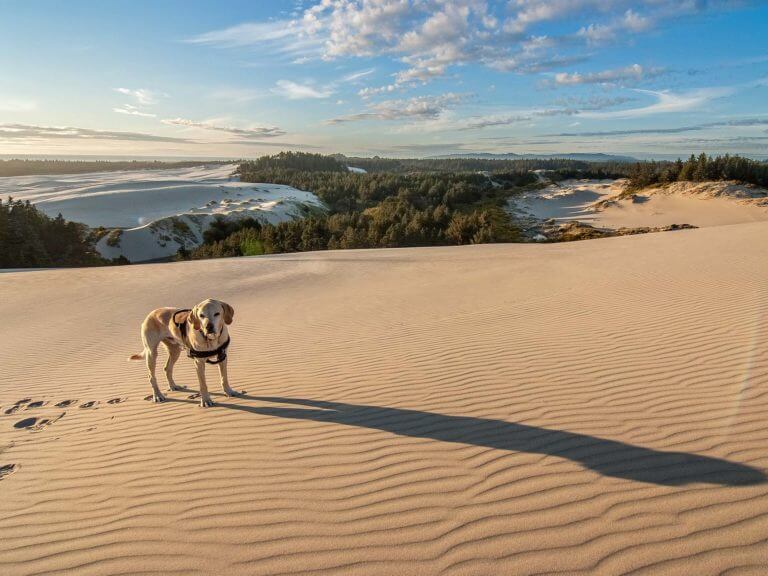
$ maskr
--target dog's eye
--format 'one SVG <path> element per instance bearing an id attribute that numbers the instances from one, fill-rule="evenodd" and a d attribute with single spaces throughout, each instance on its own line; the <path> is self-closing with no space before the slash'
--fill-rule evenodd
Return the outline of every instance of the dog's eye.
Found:
<path id="1" fill-rule="evenodd" d="M 216 313 L 215 312 L 214 317 L 216 317 L 220 316 L 220 313 Z"/>

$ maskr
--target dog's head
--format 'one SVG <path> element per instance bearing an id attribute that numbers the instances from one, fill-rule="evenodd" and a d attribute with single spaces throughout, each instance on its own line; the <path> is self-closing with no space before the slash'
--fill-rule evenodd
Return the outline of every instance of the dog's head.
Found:
<path id="1" fill-rule="evenodd" d="M 228 325 L 232 323 L 234 314 L 234 308 L 227 303 L 212 299 L 207 299 L 194 307 L 191 311 L 189 316 L 192 322 L 194 329 L 202 332 L 208 340 L 216 340 L 221 334 L 225 324 Z"/>

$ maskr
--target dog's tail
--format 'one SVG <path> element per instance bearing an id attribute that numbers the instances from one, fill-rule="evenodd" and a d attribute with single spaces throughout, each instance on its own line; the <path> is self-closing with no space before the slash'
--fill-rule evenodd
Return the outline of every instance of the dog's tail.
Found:
<path id="1" fill-rule="evenodd" d="M 128 359 L 128 361 L 137 360 L 143 360 L 145 357 L 145 352 L 143 351 L 140 353 L 131 355 Z"/>

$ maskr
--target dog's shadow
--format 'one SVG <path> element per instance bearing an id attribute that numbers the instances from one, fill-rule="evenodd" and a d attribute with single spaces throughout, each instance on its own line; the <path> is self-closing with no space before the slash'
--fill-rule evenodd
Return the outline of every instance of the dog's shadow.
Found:
<path id="1" fill-rule="evenodd" d="M 675 486 L 697 483 L 717 484 L 727 486 L 755 485 L 767 482 L 765 472 L 750 466 L 718 458 L 683 452 L 663 451 L 584 434 L 486 418 L 448 415 L 415 410 L 295 398 L 253 396 L 241 394 L 240 399 L 302 406 L 302 408 L 266 406 L 251 406 L 217 401 L 216 407 L 266 416 L 331 423 L 379 430 L 401 436 L 424 438 L 445 442 L 458 443 L 515 452 L 521 452 L 554 456 L 575 462 L 602 475 L 658 485 Z M 196 403 L 192 400 L 168 397 L 168 401 Z"/>

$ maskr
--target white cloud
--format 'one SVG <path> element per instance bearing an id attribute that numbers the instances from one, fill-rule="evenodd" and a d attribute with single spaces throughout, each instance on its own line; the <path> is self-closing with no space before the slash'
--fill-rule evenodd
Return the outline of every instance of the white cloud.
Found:
<path id="1" fill-rule="evenodd" d="M 115 88 L 114 90 L 119 93 L 132 97 L 138 102 L 138 104 L 146 106 L 156 104 L 159 98 L 166 95 L 165 94 L 144 89 Z"/>
<path id="2" fill-rule="evenodd" d="M 113 112 L 129 115 L 133 115 L 143 117 L 156 117 L 156 114 L 144 112 L 134 106 L 126 103 L 123 107 L 117 107 L 113 108 Z"/>
<path id="3" fill-rule="evenodd" d="M 369 105 L 366 111 L 331 119 L 325 122 L 332 125 L 365 120 L 380 120 L 393 121 L 407 119 L 425 120 L 438 118 L 442 113 L 466 100 L 469 95 L 454 93 L 447 93 L 442 95 L 432 96 L 423 96 L 406 99 L 384 101 Z"/>
<path id="4" fill-rule="evenodd" d="M 245 23 L 219 30 L 204 33 L 189 39 L 188 43 L 214 45 L 228 47 L 239 47 L 252 45 L 270 41 L 279 40 L 292 37 L 297 32 L 295 20 L 281 20 L 279 21 Z"/>
<path id="5" fill-rule="evenodd" d="M 104 140 L 156 142 L 189 143 L 194 143 L 193 141 L 181 138 L 161 136 L 143 133 L 102 130 L 72 127 L 57 127 L 21 124 L 0 124 L 0 141 L 31 142 L 61 139 Z"/>
<path id="6" fill-rule="evenodd" d="M 275 88 L 271 89 L 275 93 L 281 95 L 291 100 L 310 99 L 323 99 L 328 98 L 333 95 L 333 89 L 328 87 L 322 88 L 314 87 L 307 84 L 301 84 L 288 80 L 278 80 Z"/>
<path id="7" fill-rule="evenodd" d="M 399 87 L 444 77 L 452 67 L 472 63 L 503 71 L 531 73 L 563 66 L 586 58 L 577 51 L 596 42 L 620 41 L 632 35 L 645 32 L 665 21 L 731 6 L 736 0 L 508 0 L 503 18 L 490 10 L 485 0 L 321 0 L 303 11 L 300 17 L 278 21 L 245 23 L 195 36 L 189 42 L 225 47 L 261 46 L 272 54 L 288 53 L 297 61 L 354 57 L 389 56 L 400 60 L 406 67 L 395 74 L 394 86 Z M 535 35 L 535 26 L 548 21 L 562 22 L 563 36 L 553 37 Z M 387 86 L 370 89 L 384 92 L 389 90 Z"/>
<path id="8" fill-rule="evenodd" d="M 685 112 L 699 108 L 707 102 L 733 94 L 736 89 L 725 87 L 705 88 L 677 94 L 667 91 L 635 90 L 641 93 L 647 94 L 655 98 L 656 102 L 647 106 L 622 110 L 591 112 L 585 112 L 578 115 L 589 118 L 635 118 L 661 114 Z"/>
<path id="9" fill-rule="evenodd" d="M 177 126 L 223 132 L 245 138 L 266 138 L 282 136 L 287 133 L 281 129 L 276 127 L 260 127 L 240 128 L 222 125 L 211 122 L 202 122 L 181 118 L 163 119 L 162 124 Z"/>
<path id="10" fill-rule="evenodd" d="M 398 87 L 394 84 L 390 84 L 385 86 L 377 87 L 367 87 L 362 89 L 358 91 L 358 95 L 364 98 L 369 98 L 380 94 L 387 93 L 395 91 Z"/>
<path id="11" fill-rule="evenodd" d="M 372 74 L 375 72 L 375 68 L 369 68 L 371 69 L 363 70 L 345 75 L 341 80 L 343 82 L 355 82 Z"/>
<path id="12" fill-rule="evenodd" d="M 629 8 L 621 17 L 615 18 L 609 24 L 593 24 L 579 29 L 576 36 L 586 39 L 589 44 L 597 44 L 604 43 L 616 40 L 621 34 L 634 33 L 636 34 L 644 32 L 652 28 L 655 22 L 651 17 L 645 16 Z"/>
<path id="13" fill-rule="evenodd" d="M 585 84 L 618 84 L 630 82 L 636 82 L 658 76 L 664 73 L 663 69 L 655 68 L 646 68 L 638 64 L 634 64 L 624 68 L 607 70 L 598 72 L 582 74 L 577 72 L 573 73 L 557 73 L 554 77 L 554 84 L 560 86 L 569 86 Z"/>

